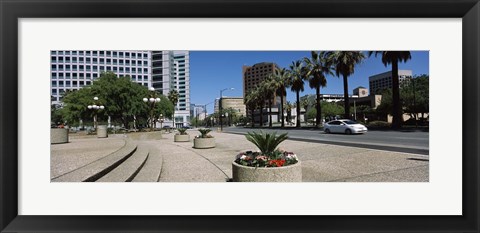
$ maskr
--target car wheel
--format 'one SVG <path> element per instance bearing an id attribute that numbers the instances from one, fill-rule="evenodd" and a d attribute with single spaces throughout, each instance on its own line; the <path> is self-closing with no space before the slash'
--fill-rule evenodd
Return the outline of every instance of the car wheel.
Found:
<path id="1" fill-rule="evenodd" d="M 350 129 L 346 129 L 345 132 L 345 133 L 349 135 L 353 133 L 352 132 Z"/>
<path id="2" fill-rule="evenodd" d="M 330 130 L 329 129 L 325 129 L 324 132 L 328 134 L 330 133 Z"/>

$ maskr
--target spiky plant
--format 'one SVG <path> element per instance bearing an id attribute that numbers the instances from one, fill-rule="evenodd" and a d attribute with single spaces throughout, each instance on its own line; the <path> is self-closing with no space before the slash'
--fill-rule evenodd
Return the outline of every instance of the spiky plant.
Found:
<path id="1" fill-rule="evenodd" d="M 201 133 L 200 138 L 206 138 L 213 137 L 207 134 L 212 131 L 211 130 L 211 129 L 199 129 L 197 130 Z"/>
<path id="2" fill-rule="evenodd" d="M 260 133 L 252 132 L 248 132 L 246 136 L 245 134 L 246 139 L 256 145 L 263 155 L 270 156 L 274 155 L 278 145 L 285 140 L 288 139 L 287 133 L 281 134 L 277 136 L 276 132 L 270 133 L 265 133 L 261 130 Z"/>
<path id="3" fill-rule="evenodd" d="M 186 131 L 188 130 L 185 128 L 180 128 L 178 129 L 177 129 L 179 133 L 179 135 L 187 135 Z"/>

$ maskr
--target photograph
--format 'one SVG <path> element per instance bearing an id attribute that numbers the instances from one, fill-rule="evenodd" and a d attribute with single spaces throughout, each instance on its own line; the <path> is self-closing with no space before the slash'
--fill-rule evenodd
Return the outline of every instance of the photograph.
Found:
<path id="1" fill-rule="evenodd" d="M 286 50 L 157 50 L 50 50 L 50 182 L 429 182 L 429 50 L 398 51 Z"/>

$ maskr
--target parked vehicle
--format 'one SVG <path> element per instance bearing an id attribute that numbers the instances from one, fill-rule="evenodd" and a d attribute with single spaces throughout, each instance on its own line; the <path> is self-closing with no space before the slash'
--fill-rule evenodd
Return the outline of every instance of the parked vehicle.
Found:
<path id="1" fill-rule="evenodd" d="M 324 124 L 324 132 L 327 133 L 338 133 L 353 134 L 364 133 L 368 131 L 367 127 L 361 124 L 351 120 L 345 119 L 341 119 L 339 120 L 335 120 L 328 122 Z"/>

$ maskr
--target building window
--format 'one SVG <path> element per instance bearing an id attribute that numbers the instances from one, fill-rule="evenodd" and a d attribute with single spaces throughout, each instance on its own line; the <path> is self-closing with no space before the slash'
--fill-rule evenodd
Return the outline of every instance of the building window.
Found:
<path id="1" fill-rule="evenodd" d="M 98 52 L 97 54 L 97 51 L 94 51 L 92 52 L 93 56 L 97 56 Z"/>
<path id="2" fill-rule="evenodd" d="M 86 76 L 87 79 L 90 79 L 91 78 L 91 74 L 89 73 L 87 73 Z"/>
<path id="3" fill-rule="evenodd" d="M 84 62 L 84 57 L 79 57 L 79 62 L 83 62 L 82 63 Z"/>
<path id="4" fill-rule="evenodd" d="M 73 74 L 73 78 L 77 78 L 77 73 L 73 73 L 72 76 Z"/>
<path id="5" fill-rule="evenodd" d="M 70 79 L 71 77 L 71 73 L 66 73 L 66 79 Z"/>
<path id="6" fill-rule="evenodd" d="M 113 53 L 114 58 L 115 57 L 117 56 L 117 52 L 115 50 Z"/>
<path id="7" fill-rule="evenodd" d="M 145 52 L 143 55 L 144 58 L 147 58 L 148 56 L 147 52 L 146 54 Z"/>
<path id="8" fill-rule="evenodd" d="M 57 73 L 52 73 L 52 79 L 56 79 L 57 77 Z"/>
<path id="9" fill-rule="evenodd" d="M 57 57 L 53 56 L 51 56 L 51 60 L 52 62 L 56 62 L 57 61 Z"/>
<path id="10" fill-rule="evenodd" d="M 101 51 L 99 52 L 100 56 L 104 56 L 105 52 L 103 51 Z"/>
<path id="11" fill-rule="evenodd" d="M 144 75 L 144 80 L 147 80 L 148 78 L 148 76 L 146 75 Z"/>
<path id="12" fill-rule="evenodd" d="M 111 52 L 109 51 L 107 51 L 106 54 L 107 56 L 111 56 Z"/>
<path id="13" fill-rule="evenodd" d="M 79 73 L 79 77 L 82 78 L 84 78 L 84 73 Z"/>
<path id="14" fill-rule="evenodd" d="M 57 87 L 57 81 L 52 81 L 52 87 Z"/>

